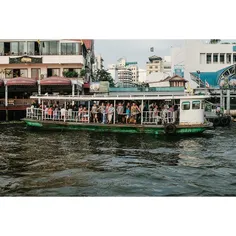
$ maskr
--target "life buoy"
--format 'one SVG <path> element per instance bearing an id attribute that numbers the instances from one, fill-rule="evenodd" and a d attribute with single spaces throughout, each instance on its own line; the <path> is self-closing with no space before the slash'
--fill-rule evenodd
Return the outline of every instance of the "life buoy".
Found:
<path id="1" fill-rule="evenodd" d="M 225 117 L 225 116 L 221 118 L 220 122 L 222 126 L 227 126 L 229 123 L 228 117 Z"/>
<path id="2" fill-rule="evenodd" d="M 221 122 L 220 118 L 216 117 L 218 118 L 214 118 L 213 123 L 214 127 L 219 126 Z"/>
<path id="3" fill-rule="evenodd" d="M 165 125 L 164 129 L 166 134 L 172 134 L 176 133 L 176 126 L 173 124 L 169 124 Z"/>

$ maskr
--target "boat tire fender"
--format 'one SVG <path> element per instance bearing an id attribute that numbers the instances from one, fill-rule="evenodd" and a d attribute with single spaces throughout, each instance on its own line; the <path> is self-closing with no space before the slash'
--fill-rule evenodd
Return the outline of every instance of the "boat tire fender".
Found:
<path id="1" fill-rule="evenodd" d="M 227 126 L 229 124 L 229 120 L 228 117 L 222 117 L 220 122 L 222 126 Z"/>
<path id="2" fill-rule="evenodd" d="M 218 126 L 222 123 L 221 122 L 220 118 L 216 117 L 218 118 L 214 118 L 213 123 L 214 127 Z"/>
<path id="3" fill-rule="evenodd" d="M 172 134 L 176 133 L 176 125 L 172 124 L 169 124 L 165 125 L 164 129 L 166 134 Z"/>

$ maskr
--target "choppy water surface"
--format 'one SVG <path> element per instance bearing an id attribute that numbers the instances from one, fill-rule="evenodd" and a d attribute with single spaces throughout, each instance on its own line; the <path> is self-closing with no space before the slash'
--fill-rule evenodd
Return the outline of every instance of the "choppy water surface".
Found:
<path id="1" fill-rule="evenodd" d="M 179 136 L 173 137 L 149 135 L 125 134 L 115 134 L 91 132 L 51 132 L 33 131 L 22 125 L 0 125 L 0 196 L 7 196 L 227 196 L 236 196 L 236 127 L 234 123 L 231 128 L 219 128 L 215 131 L 208 131 L 204 134 L 196 136 Z"/>

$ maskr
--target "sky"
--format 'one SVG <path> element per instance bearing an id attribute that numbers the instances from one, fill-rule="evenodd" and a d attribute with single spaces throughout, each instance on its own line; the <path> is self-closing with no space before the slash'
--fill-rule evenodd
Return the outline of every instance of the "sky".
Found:
<path id="1" fill-rule="evenodd" d="M 100 54 L 104 60 L 104 65 L 107 70 L 109 64 L 115 64 L 119 58 L 124 57 L 129 61 L 132 62 L 134 61 L 138 63 L 139 68 L 144 69 L 146 68 L 146 62 L 148 61 L 148 57 L 154 55 L 163 57 L 171 55 L 171 47 L 180 47 L 184 45 L 184 40 L 172 40 L 168 39 L 166 40 L 158 39 L 154 40 L 154 39 L 149 40 L 143 39 L 129 39 L 121 40 L 123 39 L 118 40 L 108 39 L 104 40 L 96 39 L 94 43 L 95 49 L 95 55 Z M 226 40 L 228 39 L 221 39 L 222 42 L 228 41 L 229 42 L 235 42 L 236 40 L 232 39 Z M 150 47 L 154 47 L 154 52 L 150 52 Z M 203 39 L 203 41 L 209 41 L 209 39 Z"/>
<path id="2" fill-rule="evenodd" d="M 161 39 L 154 40 L 138 39 L 134 40 L 130 39 L 120 40 L 114 40 L 110 39 L 104 40 L 96 39 L 94 43 L 95 51 L 95 55 L 100 54 L 104 60 L 104 65 L 107 70 L 109 64 L 115 64 L 119 58 L 124 57 L 129 61 L 137 61 L 139 68 L 146 69 L 146 62 L 148 61 L 148 57 L 155 55 L 163 57 L 164 56 L 170 56 L 171 52 L 171 46 L 176 47 L 184 45 L 184 40 L 159 40 Z M 150 47 L 154 47 L 154 52 L 150 52 Z"/>

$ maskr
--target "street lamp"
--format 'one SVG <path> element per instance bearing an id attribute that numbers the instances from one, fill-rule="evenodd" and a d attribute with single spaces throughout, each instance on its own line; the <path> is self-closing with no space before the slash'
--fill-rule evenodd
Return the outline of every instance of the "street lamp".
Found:
<path id="1" fill-rule="evenodd" d="M 199 81 L 199 89 L 200 87 L 200 80 L 201 82 L 200 77 L 200 71 L 198 71 L 200 70 L 196 71 L 198 75 Z"/>

